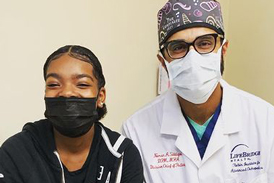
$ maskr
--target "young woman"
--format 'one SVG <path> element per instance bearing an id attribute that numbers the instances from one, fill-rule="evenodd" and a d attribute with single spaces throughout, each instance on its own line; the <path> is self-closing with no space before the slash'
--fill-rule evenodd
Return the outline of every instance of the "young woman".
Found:
<path id="1" fill-rule="evenodd" d="M 65 183 L 110 183 L 114 182 L 129 183 L 139 183 L 143 182 L 143 170 L 140 156 L 137 148 L 133 145 L 132 141 L 105 127 L 99 121 L 107 113 L 105 102 L 106 97 L 105 80 L 100 63 L 96 56 L 88 49 L 80 46 L 65 46 L 52 53 L 48 58 L 44 66 L 44 78 L 46 83 L 45 98 L 46 109 L 45 113 L 46 119 L 26 124 L 21 132 L 10 138 L 2 145 L 0 152 L 0 182 L 51 183 L 56 183 L 60 182 Z"/>

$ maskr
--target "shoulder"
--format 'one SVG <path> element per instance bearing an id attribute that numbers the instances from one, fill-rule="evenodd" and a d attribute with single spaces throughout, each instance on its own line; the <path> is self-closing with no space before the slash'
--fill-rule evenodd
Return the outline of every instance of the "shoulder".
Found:
<path id="1" fill-rule="evenodd" d="M 164 102 L 168 96 L 170 92 L 171 91 L 168 91 L 164 93 L 163 94 L 158 96 L 152 101 L 147 104 L 143 107 L 136 111 L 129 119 L 131 119 L 138 116 L 142 116 L 143 114 L 150 113 L 153 111 L 156 111 L 164 105 Z"/>
<path id="2" fill-rule="evenodd" d="M 223 80 L 222 79 L 221 84 L 224 88 L 224 94 L 225 96 L 227 92 L 228 93 L 230 94 L 227 94 L 228 98 L 234 100 L 243 105 L 249 105 L 250 107 L 259 108 L 269 109 L 274 111 L 274 107 L 271 104 L 264 100 L 259 97 L 247 92 L 230 85 L 226 82 Z"/>
<path id="3" fill-rule="evenodd" d="M 226 119 L 233 120 L 232 118 L 236 118 L 241 121 L 243 126 L 248 127 L 251 129 L 264 131 L 264 134 L 268 134 L 274 127 L 274 108 L 271 104 L 260 98 L 254 95 L 227 84 L 226 82 L 222 81 L 223 89 L 224 87 L 223 102 L 222 108 L 223 110 L 223 114 Z M 274 135 L 270 135 L 273 136 L 274 138 Z"/>
<path id="4" fill-rule="evenodd" d="M 101 135 L 109 152 L 115 157 L 118 163 L 122 161 L 123 165 L 121 167 L 123 172 L 121 182 L 126 183 L 130 182 L 131 183 L 139 182 L 141 183 L 143 179 L 143 170 L 142 163 L 139 151 L 138 150 L 131 140 L 120 134 L 116 132 L 111 130 L 100 123 L 96 123 L 101 129 Z M 104 159 L 106 159 L 106 156 L 104 156 Z"/>
<path id="5" fill-rule="evenodd" d="M 118 132 L 114 131 L 107 127 L 102 124 L 103 123 L 98 122 L 96 123 L 97 127 L 101 128 L 101 135 L 103 136 L 104 134 L 108 136 L 109 139 L 113 142 L 114 142 L 119 138 L 120 134 Z"/>
<path id="6" fill-rule="evenodd" d="M 27 149 L 32 145 L 31 143 L 29 134 L 25 131 L 23 131 L 14 135 L 9 138 L 3 143 L 1 147 L 1 151 L 11 152 L 15 152 L 18 153 L 23 151 L 21 150 Z"/>
<path id="7" fill-rule="evenodd" d="M 135 145 L 131 144 L 126 149 L 124 153 L 123 162 L 123 171 L 122 176 L 123 174 L 122 181 L 120 182 L 135 183 L 142 183 L 143 181 L 143 166 L 140 154 L 138 150 Z"/>
<path id="8" fill-rule="evenodd" d="M 123 130 L 130 128 L 140 127 L 144 127 L 155 122 L 160 118 L 163 113 L 163 107 L 165 103 L 165 101 L 169 99 L 169 95 L 171 91 L 167 91 L 161 95 L 157 96 L 154 100 L 150 102 L 143 107 L 138 110 L 126 120 L 123 124 Z"/>
<path id="9" fill-rule="evenodd" d="M 14 180 L 18 180 L 16 181 L 10 181 L 13 182 L 20 182 L 22 181 L 19 175 L 21 171 L 22 172 L 27 173 L 23 175 L 27 177 L 31 176 L 30 175 L 28 171 L 33 165 L 33 161 L 30 161 L 33 159 L 33 155 L 35 148 L 30 136 L 29 135 L 26 131 L 23 131 L 11 137 L 4 142 L 0 149 L 0 173 L 4 173 L 2 174 L 5 175 L 5 179 L 10 180 L 10 179 Z"/>
<path id="10" fill-rule="evenodd" d="M 114 146 L 118 139 L 121 138 L 125 138 L 124 136 L 117 132 L 110 129 L 102 124 L 102 123 L 99 122 L 95 124 L 97 124 L 97 127 L 101 128 L 101 136 L 103 137 L 104 141 L 109 141 L 110 145 L 113 146 Z"/>
<path id="11" fill-rule="evenodd" d="M 97 123 L 98 127 L 101 128 L 101 135 L 106 145 L 111 152 L 112 154 L 117 155 L 116 152 L 119 154 L 122 154 L 130 148 L 134 148 L 135 146 L 131 140 L 123 135 L 106 127 L 102 124 L 101 123 Z"/>
<path id="12" fill-rule="evenodd" d="M 41 121 L 34 122 L 30 122 L 25 124 L 22 131 L 14 135 L 9 138 L 2 144 L 1 149 L 0 148 L 1 153 L 6 153 L 10 155 L 10 157 L 13 157 L 17 156 L 19 157 L 23 155 L 30 154 L 31 154 L 35 147 L 35 144 L 33 138 L 34 135 L 32 134 L 36 131 L 34 130 L 37 129 L 45 130 L 45 127 L 48 125 L 46 121 L 44 120 L 39 120 Z M 38 131 L 37 134 L 39 133 Z"/>

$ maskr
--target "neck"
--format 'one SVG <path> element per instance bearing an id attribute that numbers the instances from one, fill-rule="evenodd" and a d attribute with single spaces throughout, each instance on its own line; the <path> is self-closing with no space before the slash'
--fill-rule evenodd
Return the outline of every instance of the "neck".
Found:
<path id="1" fill-rule="evenodd" d="M 219 83 L 212 94 L 206 102 L 202 104 L 194 104 L 184 99 L 177 95 L 181 108 L 187 116 L 200 125 L 202 125 L 213 115 L 219 104 L 221 100 L 222 96 L 222 89 Z"/>
<path id="2" fill-rule="evenodd" d="M 91 129 L 85 134 L 79 137 L 75 138 L 68 137 L 61 134 L 55 129 L 54 130 L 54 135 L 56 146 L 58 153 L 63 152 L 65 152 L 69 154 L 77 154 L 81 152 L 89 151 L 90 148 L 93 140 L 94 134 L 94 124 Z"/>

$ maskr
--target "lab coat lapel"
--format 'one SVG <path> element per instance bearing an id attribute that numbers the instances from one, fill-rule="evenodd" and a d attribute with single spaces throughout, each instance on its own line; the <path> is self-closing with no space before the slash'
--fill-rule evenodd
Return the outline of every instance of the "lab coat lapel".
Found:
<path id="1" fill-rule="evenodd" d="M 183 154 L 189 159 L 198 167 L 200 167 L 201 163 L 201 158 L 199 153 L 194 139 L 189 127 L 184 119 L 183 125 L 182 126 L 180 135 L 178 136 L 175 144 L 178 149 L 180 149 Z"/>
<path id="2" fill-rule="evenodd" d="M 198 167 L 200 166 L 201 160 L 197 147 L 191 132 L 185 119 L 182 113 L 176 94 L 171 90 L 169 90 L 166 97 L 163 108 L 163 116 L 161 128 L 161 134 L 165 134 L 177 136 L 176 143 L 175 141 L 175 146 L 188 158 Z"/>
<path id="3" fill-rule="evenodd" d="M 222 117 L 222 113 L 220 113 L 219 117 L 216 124 L 210 139 L 204 156 L 202 160 L 202 164 L 208 160 L 211 156 L 219 150 L 226 145 L 228 139 L 227 135 L 224 134 L 224 131 Z"/>
<path id="4" fill-rule="evenodd" d="M 221 80 L 221 85 L 223 89 L 223 94 L 222 101 L 221 112 L 217 121 L 216 125 L 214 129 L 208 145 L 204 156 L 202 162 L 202 164 L 206 162 L 211 156 L 227 144 L 228 139 L 228 135 L 231 134 L 239 132 L 241 129 L 241 121 L 242 123 L 241 113 L 239 109 L 240 104 L 233 91 L 228 91 L 230 90 L 230 86 L 223 80 Z"/>

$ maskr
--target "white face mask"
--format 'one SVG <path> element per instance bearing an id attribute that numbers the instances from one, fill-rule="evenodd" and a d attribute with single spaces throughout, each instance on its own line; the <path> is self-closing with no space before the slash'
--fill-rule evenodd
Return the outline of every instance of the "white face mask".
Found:
<path id="1" fill-rule="evenodd" d="M 213 92 L 218 84 L 221 78 L 220 66 L 221 62 L 221 57 L 222 45 L 216 53 L 211 53 L 202 55 L 195 51 L 194 49 L 190 50 L 188 54 L 183 58 L 175 60 L 169 63 L 165 59 L 165 63 L 168 71 L 169 78 L 171 83 L 171 87 L 179 96 L 192 103 L 197 104 L 201 104 L 206 102 Z"/>

